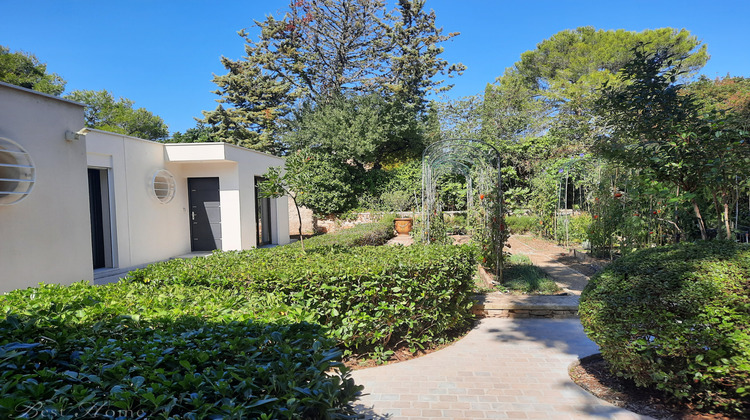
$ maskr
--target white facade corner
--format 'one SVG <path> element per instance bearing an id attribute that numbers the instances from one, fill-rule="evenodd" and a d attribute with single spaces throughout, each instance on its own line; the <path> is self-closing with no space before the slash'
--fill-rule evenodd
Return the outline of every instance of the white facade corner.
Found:
<path id="1" fill-rule="evenodd" d="M 195 218 L 190 206 L 217 205 L 209 231 L 221 233 L 216 243 L 222 250 L 244 250 L 258 246 L 255 181 L 272 166 L 283 166 L 284 159 L 223 143 L 166 144 L 84 127 L 83 108 L 80 104 L 0 83 L 0 137 L 11 139 L 23 147 L 34 160 L 36 181 L 32 192 L 23 201 L 0 208 L 0 293 L 36 285 L 41 282 L 67 284 L 82 280 L 93 281 L 95 266 L 104 264 L 104 268 L 126 268 L 180 256 L 195 250 L 195 239 L 191 233 L 191 226 L 202 223 Z M 289 244 L 288 207 L 285 197 L 271 202 L 270 221 L 271 243 Z M 193 199 L 187 187 L 197 179 L 216 180 L 218 203 Z M 165 183 L 168 179 L 171 197 L 165 200 L 163 190 L 155 191 Z M 159 181 L 155 183 L 155 174 L 161 174 Z"/>

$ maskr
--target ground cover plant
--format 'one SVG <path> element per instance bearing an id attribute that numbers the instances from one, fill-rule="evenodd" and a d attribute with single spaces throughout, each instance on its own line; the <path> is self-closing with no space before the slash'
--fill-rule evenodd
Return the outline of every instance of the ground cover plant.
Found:
<path id="1" fill-rule="evenodd" d="M 561 291 L 555 282 L 542 270 L 533 264 L 527 256 L 519 254 L 511 254 L 506 261 L 506 265 L 503 269 L 503 284 L 496 286 L 504 291 L 507 291 L 514 294 L 554 294 Z"/>
<path id="2" fill-rule="evenodd" d="M 162 283 L 158 288 L 142 283 L 120 283 L 100 287 L 79 283 L 68 287 L 51 285 L 15 291 L 0 297 L 0 308 L 5 316 L 0 321 L 0 418 L 66 419 L 83 418 L 274 418 L 324 418 L 347 414 L 358 391 L 340 361 L 341 353 L 323 333 L 319 325 L 301 322 L 285 309 L 287 305 L 269 296 L 253 296 L 234 290 Z"/>
<path id="3" fill-rule="evenodd" d="M 237 252 L 218 252 L 208 257 L 158 263 L 132 273 L 130 280 L 106 286 L 93 286 L 81 283 L 70 286 L 44 285 L 0 296 L 0 417 L 67 418 L 337 418 L 351 414 L 351 406 L 361 389 L 352 382 L 342 362 L 343 355 L 367 355 L 385 360 L 396 349 L 416 350 L 446 342 L 453 330 L 468 324 L 476 254 L 469 246 L 359 247 L 352 245 L 372 236 L 363 227 L 314 243 L 304 251 L 295 246 Z M 383 234 L 387 221 L 369 228 Z"/>
<path id="4" fill-rule="evenodd" d="M 521 234 L 532 233 L 537 231 L 539 226 L 539 220 L 535 216 L 525 215 L 509 215 L 505 217 L 505 223 L 508 229 L 511 234 Z"/>
<path id="5" fill-rule="evenodd" d="M 638 386 L 654 386 L 678 399 L 692 402 L 699 408 L 722 411 L 734 415 L 750 414 L 750 271 L 750 247 L 730 242 L 715 241 L 696 244 L 688 243 L 637 251 L 614 262 L 591 280 L 583 292 L 579 309 L 581 320 L 589 337 L 599 345 L 602 355 L 616 373 L 634 381 Z"/>

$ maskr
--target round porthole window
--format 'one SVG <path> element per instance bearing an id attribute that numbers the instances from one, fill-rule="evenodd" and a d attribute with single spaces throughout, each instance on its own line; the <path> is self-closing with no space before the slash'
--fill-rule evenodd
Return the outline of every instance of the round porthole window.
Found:
<path id="1" fill-rule="evenodd" d="M 163 204 L 167 204 L 174 198 L 176 185 L 174 177 L 170 172 L 164 169 L 156 171 L 152 178 L 151 185 L 151 190 L 155 198 Z"/>
<path id="2" fill-rule="evenodd" d="M 0 205 L 9 205 L 19 202 L 28 196 L 32 191 L 35 181 L 35 168 L 30 156 L 25 149 L 10 139 L 0 137 Z"/>

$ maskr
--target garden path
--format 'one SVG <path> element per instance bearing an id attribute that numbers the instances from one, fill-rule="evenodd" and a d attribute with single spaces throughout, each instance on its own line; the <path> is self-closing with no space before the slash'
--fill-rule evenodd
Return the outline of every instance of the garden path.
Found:
<path id="1" fill-rule="evenodd" d="M 357 411 L 367 419 L 397 419 L 414 420 L 437 419 L 486 419 L 495 418 L 518 419 L 649 419 L 598 399 L 579 387 L 569 378 L 568 367 L 579 358 L 598 352 L 597 345 L 587 338 L 577 318 L 555 319 L 523 318 L 483 318 L 468 335 L 449 347 L 412 360 L 353 372 L 352 376 L 357 383 L 365 386 L 364 395 L 358 402 Z M 568 250 L 534 237 L 513 235 L 508 252 L 525 254 L 570 293 L 579 295 L 588 280 L 586 276 L 555 260 Z M 407 235 L 391 239 L 390 244 L 410 245 L 412 241 Z"/>
<path id="2" fill-rule="evenodd" d="M 579 295 L 588 282 L 588 277 L 556 260 L 562 256 L 568 255 L 568 250 L 552 243 L 532 236 L 524 235 L 512 235 L 509 239 L 508 243 L 510 247 L 504 250 L 513 254 L 523 254 L 529 257 L 533 264 L 539 267 L 543 270 L 563 289 L 570 294 Z"/>
<path id="3" fill-rule="evenodd" d="M 509 247 L 505 248 L 506 252 L 523 254 L 528 256 L 533 264 L 541 268 L 563 289 L 570 294 L 579 295 L 588 282 L 588 277 L 580 272 L 565 265 L 556 259 L 568 254 L 568 250 L 545 240 L 526 235 L 512 235 L 508 240 Z M 408 235 L 398 235 L 388 241 L 386 245 L 410 245 L 414 242 L 412 237 Z M 453 240 L 458 243 L 465 242 L 466 236 L 455 236 Z"/>
<path id="4" fill-rule="evenodd" d="M 576 359 L 598 352 L 597 346 L 586 337 L 577 318 L 551 319 L 486 318 L 481 320 L 467 336 L 447 348 L 408 361 L 372 368 L 354 371 L 352 375 L 356 383 L 366 386 L 356 408 L 359 413 L 372 420 L 389 419 L 417 420 L 440 419 L 649 419 L 600 400 L 578 386 L 568 377 L 568 368 Z"/>

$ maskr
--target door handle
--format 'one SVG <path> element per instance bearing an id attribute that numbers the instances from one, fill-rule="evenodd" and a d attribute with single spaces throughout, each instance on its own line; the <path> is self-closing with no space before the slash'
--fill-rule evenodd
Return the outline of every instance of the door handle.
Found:
<path id="1" fill-rule="evenodd" d="M 195 218 L 195 212 L 192 212 L 191 210 L 191 220 L 193 220 L 194 222 Z"/>

